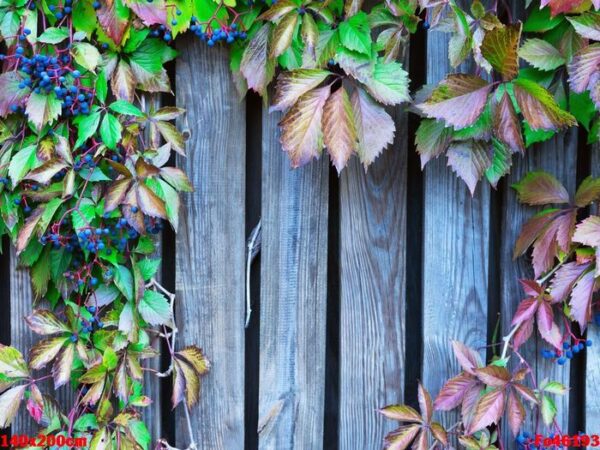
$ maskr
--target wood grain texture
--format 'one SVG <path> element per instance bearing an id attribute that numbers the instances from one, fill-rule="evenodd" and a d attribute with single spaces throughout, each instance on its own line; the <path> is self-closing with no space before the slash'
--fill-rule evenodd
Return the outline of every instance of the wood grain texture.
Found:
<path id="1" fill-rule="evenodd" d="M 404 384 L 405 281 L 406 197 L 407 155 L 406 114 L 397 112 L 395 116 L 397 129 L 394 145 L 386 150 L 369 168 L 367 174 L 357 158 L 352 159 L 340 178 L 340 275 L 341 279 L 340 332 L 340 400 L 339 449 L 344 450 L 373 450 L 381 448 L 385 434 L 397 425 L 384 419 L 376 413 L 377 408 L 402 401 Z"/>
<path id="2" fill-rule="evenodd" d="M 509 187 L 519 181 L 530 171 L 546 171 L 564 183 L 570 193 L 574 193 L 576 181 L 577 157 L 577 130 L 573 129 L 565 133 L 558 134 L 551 140 L 528 148 L 524 157 L 514 156 L 511 172 L 504 184 L 502 195 L 501 230 L 499 253 L 499 274 L 501 326 L 502 334 L 506 334 L 510 331 L 512 317 L 524 295 L 519 279 L 534 277 L 529 255 L 522 257 L 514 261 L 512 257 L 515 244 L 523 224 L 541 209 L 528 207 L 518 203 L 515 190 Z M 550 347 L 537 333 L 519 352 L 531 363 L 539 381 L 546 377 L 566 385 L 570 384 L 569 363 L 560 366 L 541 357 L 541 349 Z M 557 422 L 566 434 L 568 428 L 569 406 L 569 395 L 555 398 L 558 411 Z M 525 18 L 524 4 L 520 2 L 510 2 L 515 18 Z M 517 448 L 509 429 L 504 427 L 504 442 L 508 443 L 510 448 Z M 535 417 L 530 414 L 522 429 L 530 431 L 535 429 Z M 517 361 L 511 361 L 512 366 Z"/>
<path id="3" fill-rule="evenodd" d="M 534 275 L 531 266 L 531 258 L 525 256 L 513 261 L 512 257 L 514 246 L 523 224 L 541 208 L 533 208 L 520 204 L 517 200 L 516 191 L 509 186 L 519 181 L 530 171 L 546 171 L 564 183 L 570 193 L 574 194 L 577 154 L 577 130 L 571 130 L 557 135 L 548 142 L 528 149 L 523 158 L 515 157 L 513 167 L 506 183 L 506 188 L 503 194 L 502 225 L 499 268 L 500 272 L 500 291 L 502 326 L 503 334 L 507 334 L 511 328 L 510 323 L 518 305 L 525 296 L 518 280 L 525 278 L 532 279 Z M 530 362 L 539 380 L 548 377 L 553 380 L 569 385 L 569 364 L 560 366 L 541 357 L 541 349 L 551 347 L 537 335 L 519 351 Z M 569 395 L 555 398 L 559 413 L 557 418 L 562 430 L 566 432 L 568 424 L 569 408 Z M 531 417 L 524 427 L 525 431 L 534 429 L 534 421 Z M 506 429 L 506 442 L 513 442 L 509 437 L 509 433 Z"/>
<path id="4" fill-rule="evenodd" d="M 28 268 L 24 268 L 19 266 L 14 247 L 10 247 L 10 301 L 11 345 L 21 352 L 27 361 L 29 349 L 37 342 L 44 338 L 32 332 L 23 319 L 30 314 L 34 308 L 34 297 Z M 39 383 L 41 393 L 53 396 L 61 407 L 63 412 L 68 413 L 73 406 L 74 400 L 74 393 L 70 385 L 63 386 L 55 390 L 51 381 Z M 37 435 L 39 428 L 27 411 L 23 403 L 12 425 L 12 434 L 18 434 Z M 48 304 L 39 304 L 35 307 L 49 308 Z M 50 366 L 39 374 L 50 373 Z"/>
<path id="5" fill-rule="evenodd" d="M 245 103 L 238 99 L 229 73 L 226 49 L 207 50 L 204 44 L 197 39 L 186 37 L 178 41 L 181 54 L 177 61 L 176 72 L 177 105 L 186 108 L 187 114 L 179 122 L 179 130 L 189 130 L 190 138 L 187 143 L 187 158 L 179 158 L 178 163 L 191 179 L 195 187 L 195 193 L 183 195 L 182 212 L 176 243 L 177 322 L 181 331 L 179 346 L 194 344 L 202 347 L 212 363 L 211 372 L 202 380 L 202 390 L 199 406 L 192 410 L 192 424 L 199 449 L 226 450 L 242 448 L 244 440 L 244 344 L 245 184 Z M 189 443 L 183 407 L 179 408 L 176 428 L 178 448 L 186 448 Z"/>
<path id="6" fill-rule="evenodd" d="M 27 354 L 32 345 L 39 340 L 39 336 L 35 335 L 29 328 L 23 319 L 30 314 L 33 308 L 33 302 L 34 296 L 32 290 L 29 273 L 28 269 L 19 267 L 14 247 L 11 244 L 10 253 L 10 294 L 11 338 L 10 345 L 14 347 L 22 353 L 26 359 Z M 12 425 L 12 430 L 13 434 L 23 434 L 34 435 L 38 429 L 36 425 L 24 407 L 21 407 Z M 61 389 L 68 389 L 68 387 L 64 387 Z M 49 385 L 45 383 L 45 388 Z"/>
<path id="7" fill-rule="evenodd" d="M 260 336 L 259 449 L 288 450 L 321 449 L 323 444 L 327 289 L 328 182 L 328 165 L 325 159 L 296 170 L 291 169 L 288 157 L 281 149 L 277 124 L 281 114 L 270 114 L 264 111 L 263 118 L 262 220 Z"/>
<path id="8" fill-rule="evenodd" d="M 457 374 L 460 370 L 452 351 L 451 340 L 458 340 L 475 349 L 481 349 L 481 355 L 485 357 L 487 331 L 490 211 L 490 188 L 486 181 L 482 181 L 472 197 L 463 181 L 458 178 L 447 165 L 446 156 L 427 163 L 424 174 L 423 285 L 423 364 L 422 383 L 435 397 L 446 379 Z M 450 70 L 448 63 L 448 35 L 437 32 L 429 32 L 427 51 L 427 80 L 429 84 L 438 83 Z M 455 422 L 456 414 L 446 414 L 445 422 L 448 427 Z"/>
<path id="9" fill-rule="evenodd" d="M 600 429 L 600 348 L 600 327 L 592 325 L 588 327 L 587 338 L 593 340 L 593 347 L 586 351 L 586 369 L 585 376 L 586 382 L 585 395 L 585 416 L 586 430 L 589 434 L 598 433 L 594 430 Z M 600 177 L 600 144 L 595 144 L 591 149 L 591 172 L 593 176 Z M 597 204 L 595 214 L 600 214 Z"/>

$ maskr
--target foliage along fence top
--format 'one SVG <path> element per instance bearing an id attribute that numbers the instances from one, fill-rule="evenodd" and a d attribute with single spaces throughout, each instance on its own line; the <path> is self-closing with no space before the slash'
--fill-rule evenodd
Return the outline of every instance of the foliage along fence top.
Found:
<path id="1" fill-rule="evenodd" d="M 185 113 L 177 107 L 141 108 L 145 94 L 171 91 L 165 64 L 178 56 L 170 43 L 182 33 L 193 33 L 209 47 L 228 44 L 233 78 L 241 96 L 248 88 L 261 94 L 273 110 L 282 111 L 281 145 L 296 168 L 320 156 L 324 149 L 339 172 L 355 154 L 366 169 L 393 140 L 396 130 L 386 106 L 410 104 L 410 110 L 422 117 L 415 142 L 423 164 L 444 154 L 451 169 L 474 191 L 480 181 L 493 185 L 510 172 L 512 160 L 533 144 L 550 139 L 562 129 L 579 125 L 589 131 L 590 143 L 598 140 L 600 95 L 600 43 L 600 2 L 545 0 L 528 6 L 528 15 L 521 23 L 501 1 L 490 8 L 475 0 L 464 10 L 452 0 L 388 0 L 369 9 L 359 0 L 248 2 L 232 0 L 0 0 L 0 31 L 5 49 L 0 85 L 0 234 L 9 234 L 23 265 L 30 268 L 36 300 L 45 299 L 47 307 L 35 307 L 24 323 L 43 338 L 31 348 L 0 347 L 0 426 L 8 427 L 20 407 L 24 407 L 45 432 L 90 438 L 90 449 L 150 447 L 150 434 L 139 413 L 150 405 L 143 383 L 146 360 L 157 355 L 150 338 L 157 334 L 166 342 L 171 361 L 168 371 L 156 375 L 173 377 L 173 407 L 181 403 L 186 412 L 199 401 L 200 379 L 211 366 L 201 350 L 193 345 L 175 348 L 174 297 L 156 280 L 155 236 L 166 222 L 177 230 L 180 193 L 194 190 L 184 171 L 168 165 L 173 152 L 185 155 L 184 138 L 171 122 Z M 559 434 L 554 397 L 566 394 L 567 387 L 535 372 L 518 349 L 537 332 L 548 343 L 543 355 L 561 365 L 592 343 L 580 337 L 594 317 L 593 296 L 599 286 L 600 218 L 589 213 L 589 206 L 600 198 L 600 179 L 586 178 L 573 197 L 550 173 L 532 172 L 514 186 L 522 203 L 548 207 L 525 224 L 514 251 L 516 258 L 531 249 L 535 279 L 520 281 L 525 295 L 491 360 L 483 362 L 478 353 L 457 341 L 452 345 L 462 370 L 433 397 L 419 384 L 419 411 L 405 405 L 381 405 L 381 415 L 402 423 L 383 443 L 388 449 L 447 447 L 450 434 L 469 450 L 501 445 L 502 428 L 526 442 L 520 431 L 527 414 L 534 416 L 538 428 Z M 408 75 L 400 62 L 407 39 L 420 26 L 451 34 L 448 52 L 453 68 L 472 58 L 476 65 L 472 73 L 454 73 L 410 96 Z M 37 386 L 51 378 L 56 389 L 71 383 L 76 392 L 75 403 L 61 413 L 51 395 Z M 456 424 L 439 422 L 436 411 L 460 410 Z M 266 98 L 270 84 L 276 88 L 272 99 Z M 189 448 L 196 448 L 190 426 Z"/>

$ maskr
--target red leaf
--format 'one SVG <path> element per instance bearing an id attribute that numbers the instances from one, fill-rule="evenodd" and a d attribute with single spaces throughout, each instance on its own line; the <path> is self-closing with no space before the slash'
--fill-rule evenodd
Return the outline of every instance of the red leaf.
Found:
<path id="1" fill-rule="evenodd" d="M 474 370 L 484 365 L 483 364 L 479 353 L 462 343 L 458 341 L 452 341 L 452 343 L 454 354 L 460 364 L 466 372 L 474 375 L 476 371 Z"/>
<path id="2" fill-rule="evenodd" d="M 426 117 L 444 121 L 456 129 L 464 128 L 473 124 L 484 110 L 492 85 L 479 77 L 473 75 L 453 74 L 447 76 L 432 93 L 431 97 L 426 102 L 415 105 L 415 108 L 422 112 Z"/>
<path id="3" fill-rule="evenodd" d="M 594 77 L 598 73 L 600 66 L 600 44 L 593 44 L 583 48 L 576 53 L 568 67 L 569 78 L 569 82 L 571 90 L 576 93 L 581 93 L 589 89 Z"/>
<path id="4" fill-rule="evenodd" d="M 555 347 L 555 348 L 560 349 L 562 341 L 562 336 L 560 330 L 554 321 L 554 313 L 552 307 L 549 303 L 542 301 L 538 309 L 536 317 L 537 319 L 538 329 L 542 338 Z"/>
<path id="5" fill-rule="evenodd" d="M 600 217 L 596 216 L 591 216 L 583 221 L 577 226 L 576 231 L 573 237 L 573 240 L 582 244 L 594 247 L 600 246 Z"/>
<path id="6" fill-rule="evenodd" d="M 533 391 L 529 388 L 519 383 L 513 383 L 512 386 L 521 397 L 533 404 L 537 404 L 538 403 L 538 399 L 536 396 L 535 392 Z"/>
<path id="7" fill-rule="evenodd" d="M 471 434 L 498 422 L 504 411 L 505 393 L 503 389 L 494 389 L 481 397 L 477 404 L 475 414 L 472 422 L 467 433 Z"/>
<path id="8" fill-rule="evenodd" d="M 544 229 L 558 216 L 563 212 L 560 210 L 550 210 L 541 213 L 528 221 L 523 227 L 519 236 L 513 253 L 513 257 L 515 259 L 525 253 L 527 250 L 539 236 Z"/>
<path id="9" fill-rule="evenodd" d="M 463 401 L 469 389 L 478 384 L 478 380 L 470 375 L 463 372 L 461 374 L 448 380 L 443 386 L 435 400 L 434 405 L 436 410 L 448 411 L 453 409 L 460 405 Z"/>
<path id="10" fill-rule="evenodd" d="M 567 191 L 563 185 L 553 176 L 544 172 L 529 172 L 520 182 L 513 185 L 513 187 L 518 193 L 519 201 L 531 205 L 561 204 L 569 202 L 569 196 Z"/>
<path id="11" fill-rule="evenodd" d="M 167 25 L 167 8 L 163 0 L 154 0 L 150 2 L 146 0 L 128 0 L 127 5 L 142 21 L 147 27 L 158 24 Z M 169 7 L 173 7 L 171 4 Z"/>
<path id="12" fill-rule="evenodd" d="M 423 418 L 426 423 L 430 423 L 432 417 L 433 411 L 433 405 L 431 397 L 429 393 L 423 386 L 419 381 L 418 388 L 418 400 L 421 413 Z"/>
<path id="13" fill-rule="evenodd" d="M 494 122 L 494 129 L 498 138 L 508 146 L 512 152 L 524 152 L 525 148 L 523 141 L 521 127 L 518 117 L 508 93 L 505 91 L 502 98 L 496 108 Z"/>
<path id="14" fill-rule="evenodd" d="M 540 237 L 536 241 L 533 246 L 533 250 L 532 255 L 534 272 L 535 276 L 539 278 L 541 274 L 545 273 L 548 270 L 554 265 L 554 260 L 558 252 L 558 245 L 556 239 L 556 235 L 558 231 L 559 225 L 558 221 L 554 221 L 545 229 Z"/>
<path id="15" fill-rule="evenodd" d="M 575 262 L 571 262 L 564 265 L 558 269 L 553 278 L 550 287 L 550 293 L 553 303 L 565 301 L 576 282 L 584 271 L 589 267 L 589 264 L 578 264 Z"/>
<path id="16" fill-rule="evenodd" d="M 407 426 L 403 426 L 394 431 L 393 431 L 386 436 L 384 442 L 384 450 L 405 450 L 409 446 L 421 429 L 420 425 L 409 425 Z"/>
<path id="17" fill-rule="evenodd" d="M 502 387 L 506 385 L 511 380 L 511 376 L 507 369 L 497 366 L 491 366 L 491 365 L 483 368 L 477 369 L 476 376 L 485 384 L 492 387 Z"/>
<path id="18" fill-rule="evenodd" d="M 465 181 L 472 195 L 473 195 L 477 184 L 483 175 L 485 171 L 492 163 L 490 145 L 482 141 L 472 141 L 461 141 L 453 142 L 449 147 L 447 152 L 448 164 L 459 177 Z"/>
<path id="19" fill-rule="evenodd" d="M 533 317 L 539 306 L 539 301 L 535 298 L 530 298 L 522 301 L 519 305 L 513 317 L 511 325 L 514 326 L 529 320 Z"/>
<path id="20" fill-rule="evenodd" d="M 591 318 L 592 295 L 597 288 L 593 271 L 589 271 L 582 276 L 577 282 L 572 291 L 570 304 L 572 317 L 579 323 L 582 332 L 586 329 L 587 325 Z"/>
<path id="21" fill-rule="evenodd" d="M 463 421 L 465 428 L 469 427 L 475 413 L 476 406 L 479 399 L 484 389 L 484 384 L 478 383 L 468 389 L 463 400 L 461 411 Z"/>
<path id="22" fill-rule="evenodd" d="M 322 123 L 324 138 L 324 142 L 326 146 L 332 162 L 339 174 L 346 165 L 350 157 L 357 149 L 357 133 L 356 129 L 353 109 L 347 92 L 343 86 L 331 94 L 324 105 Z"/>
<path id="23" fill-rule="evenodd" d="M 103 31 L 118 45 L 120 45 L 124 36 L 125 30 L 129 23 L 128 18 L 122 18 L 118 12 L 117 14 L 115 0 L 106 0 L 101 3 L 102 7 L 98 12 L 98 19 Z"/>
<path id="24" fill-rule="evenodd" d="M 240 70 L 246 79 L 249 88 L 257 92 L 261 95 L 265 93 L 266 88 L 274 76 L 274 62 L 268 58 L 268 41 L 270 30 L 270 24 L 265 24 L 258 31 L 247 46 L 244 52 L 240 66 Z"/>
<path id="25" fill-rule="evenodd" d="M 519 281 L 525 292 L 529 296 L 533 297 L 537 297 L 543 293 L 544 291 L 543 287 L 539 285 L 538 281 L 533 280 L 521 279 Z"/>
<path id="26" fill-rule="evenodd" d="M 524 344 L 531 336 L 533 332 L 534 323 L 534 319 L 533 317 L 528 320 L 522 323 L 517 331 L 514 336 L 513 340 L 513 344 L 516 350 L 518 350 L 520 346 Z"/>
<path id="27" fill-rule="evenodd" d="M 518 433 L 520 428 L 524 421 L 525 417 L 525 410 L 521 401 L 515 394 L 511 389 L 508 395 L 507 412 L 508 417 L 508 421 L 511 431 L 515 437 Z"/>
<path id="28" fill-rule="evenodd" d="M 558 217 L 557 217 L 556 221 L 558 225 L 557 227 L 556 240 L 558 245 L 561 250 L 567 253 L 570 249 L 573 234 L 575 230 L 575 227 L 577 211 L 578 210 L 574 209 L 573 210 L 569 210 L 564 214 Z"/>

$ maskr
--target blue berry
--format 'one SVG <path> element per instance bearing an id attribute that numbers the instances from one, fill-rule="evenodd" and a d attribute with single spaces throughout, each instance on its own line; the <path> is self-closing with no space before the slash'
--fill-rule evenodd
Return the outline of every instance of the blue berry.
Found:
<path id="1" fill-rule="evenodd" d="M 81 76 L 81 72 L 80 74 L 79 70 L 75 70 L 72 72 L 72 76 L 75 78 L 79 78 Z"/>
<path id="2" fill-rule="evenodd" d="M 572 359 L 573 357 L 573 352 L 570 350 L 569 350 L 565 352 L 565 356 L 569 359 Z"/>
<path id="3" fill-rule="evenodd" d="M 588 339 L 585 344 L 587 347 L 591 347 L 593 343 L 591 339 Z"/>
<path id="4" fill-rule="evenodd" d="M 568 350 L 570 348 L 570 344 L 568 342 L 564 342 L 563 345 L 563 349 Z"/>
<path id="5" fill-rule="evenodd" d="M 560 357 L 557 361 L 558 364 L 560 365 L 564 365 L 566 362 L 566 358 L 564 357 Z"/>
<path id="6" fill-rule="evenodd" d="M 78 338 L 76 334 L 72 334 L 70 337 L 71 342 L 76 342 Z"/>

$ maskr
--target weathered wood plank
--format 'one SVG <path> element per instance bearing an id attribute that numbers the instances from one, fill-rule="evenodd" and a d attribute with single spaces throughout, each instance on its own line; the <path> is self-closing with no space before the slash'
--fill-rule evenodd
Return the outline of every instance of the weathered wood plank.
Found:
<path id="1" fill-rule="evenodd" d="M 435 397 L 446 379 L 457 374 L 460 370 L 451 348 L 451 340 L 458 340 L 475 349 L 481 349 L 484 357 L 487 334 L 490 206 L 490 191 L 488 183 L 483 181 L 472 197 L 465 183 L 457 177 L 447 165 L 447 161 L 444 156 L 427 164 L 424 174 L 423 285 L 423 336 L 424 350 L 422 383 Z M 438 83 L 450 70 L 448 59 L 448 35 L 440 32 L 429 32 L 427 50 L 427 83 Z M 454 414 L 448 414 L 446 426 L 454 425 Z"/>
<path id="2" fill-rule="evenodd" d="M 189 130 L 190 138 L 187 144 L 187 158 L 179 158 L 179 164 L 189 176 L 195 187 L 195 192 L 184 196 L 176 249 L 177 317 L 181 333 L 178 345 L 195 344 L 202 347 L 213 364 L 210 374 L 204 378 L 199 406 L 192 411 L 192 426 L 199 449 L 224 450 L 242 448 L 244 439 L 244 304 L 245 206 L 244 197 L 245 175 L 245 106 L 236 96 L 229 72 L 226 49 L 209 49 L 197 39 L 183 38 L 179 43 L 180 54 L 176 68 L 176 85 L 177 105 L 187 109 L 187 114 L 179 123 L 180 130 Z M 176 430 L 178 447 L 186 448 L 189 442 L 184 410 L 182 406 L 179 411 Z"/>
<path id="3" fill-rule="evenodd" d="M 577 130 L 573 130 L 556 136 L 550 141 L 527 149 L 525 157 L 513 157 L 514 164 L 504 186 L 502 194 L 502 226 L 499 250 L 499 274 L 501 327 L 504 334 L 509 332 L 513 315 L 524 294 L 518 279 L 534 278 L 530 258 L 524 256 L 513 262 L 512 256 L 514 247 L 522 226 L 537 210 L 521 204 L 517 201 L 516 192 L 509 187 L 523 178 L 527 172 L 536 170 L 549 172 L 565 184 L 570 193 L 574 193 L 577 162 Z M 538 380 L 548 377 L 553 380 L 561 382 L 566 385 L 570 384 L 569 364 L 559 366 L 541 357 L 541 349 L 550 347 L 536 333 L 535 337 L 520 350 L 524 357 L 531 363 Z M 563 431 L 567 433 L 569 409 L 569 395 L 555 399 L 558 410 L 557 421 Z M 523 2 L 511 2 L 514 18 L 523 18 L 526 14 Z M 509 444 L 509 448 L 517 448 L 511 433 L 506 426 L 504 430 L 504 442 Z M 530 431 L 535 430 L 535 419 L 530 413 L 529 420 L 523 425 L 523 430 Z"/>
<path id="4" fill-rule="evenodd" d="M 586 381 L 585 396 L 585 416 L 586 430 L 589 434 L 596 433 L 600 425 L 600 348 L 600 330 L 598 326 L 588 326 L 587 337 L 593 341 L 593 347 L 586 351 L 586 370 L 585 377 Z M 591 149 L 592 153 L 591 162 L 591 172 L 593 176 L 600 177 L 600 145 L 596 144 Z M 596 207 L 595 214 L 600 214 L 598 207 Z"/>
<path id="5" fill-rule="evenodd" d="M 14 247 L 11 244 L 10 253 L 10 308 L 11 340 L 10 345 L 19 350 L 27 358 L 28 351 L 31 347 L 39 338 L 29 328 L 23 318 L 31 314 L 34 296 L 32 290 L 29 273 L 28 269 L 19 267 L 18 260 Z M 37 426 L 28 413 L 25 408 L 21 408 L 12 425 L 12 430 L 13 434 L 23 434 L 34 435 L 37 431 Z"/>
<path id="6" fill-rule="evenodd" d="M 397 129 L 395 143 L 379 157 L 366 173 L 355 157 L 340 178 L 340 274 L 341 278 L 340 333 L 340 403 L 339 448 L 343 450 L 358 449 L 380 449 L 385 434 L 394 427 L 393 423 L 382 419 L 376 412 L 377 408 L 402 401 L 404 388 L 405 277 L 406 201 L 407 153 L 406 113 L 395 113 Z"/>
<path id="7" fill-rule="evenodd" d="M 259 448 L 277 450 L 321 449 L 323 444 L 327 279 L 328 189 L 328 165 L 325 158 L 298 170 L 292 170 L 287 156 L 280 148 L 278 126 L 279 114 L 270 114 L 264 110 L 263 117 L 262 220 L 260 338 Z"/>
<path id="8" fill-rule="evenodd" d="M 514 158 L 515 162 L 506 183 L 507 187 L 503 194 L 502 225 L 499 268 L 500 272 L 500 289 L 502 328 L 505 335 L 510 329 L 510 323 L 518 305 L 525 296 L 518 280 L 524 278 L 533 279 L 530 257 L 522 257 L 515 261 L 512 260 L 513 249 L 523 224 L 539 210 L 521 204 L 517 201 L 516 192 L 508 186 L 521 180 L 526 173 L 534 170 L 548 172 L 564 183 L 570 193 L 574 194 L 577 153 L 577 130 L 572 130 L 558 135 L 548 142 L 528 149 L 524 158 Z M 569 364 L 560 366 L 541 357 L 541 349 L 551 347 L 542 340 L 536 332 L 536 336 L 519 351 L 531 363 L 538 380 L 548 377 L 553 380 L 569 385 Z M 559 414 L 557 420 L 563 431 L 567 432 L 569 409 L 569 397 L 556 397 Z M 524 430 L 533 431 L 535 420 L 531 420 L 524 425 Z M 509 431 L 505 430 L 505 442 L 512 442 Z"/>
<path id="9" fill-rule="evenodd" d="M 43 337 L 32 332 L 23 319 L 32 313 L 34 300 L 29 269 L 19 266 L 14 247 L 10 247 L 10 318 L 11 340 L 10 344 L 22 353 L 27 360 L 30 348 Z M 75 394 L 70 385 L 62 386 L 56 391 L 51 380 L 39 384 L 40 389 L 43 393 L 54 397 L 64 413 L 68 413 L 74 405 Z M 39 427 L 30 416 L 23 404 L 12 424 L 12 434 L 26 434 L 30 436 L 36 436 L 39 431 Z M 40 303 L 36 308 L 49 308 L 48 304 Z M 45 372 L 50 373 L 49 367 Z"/>

